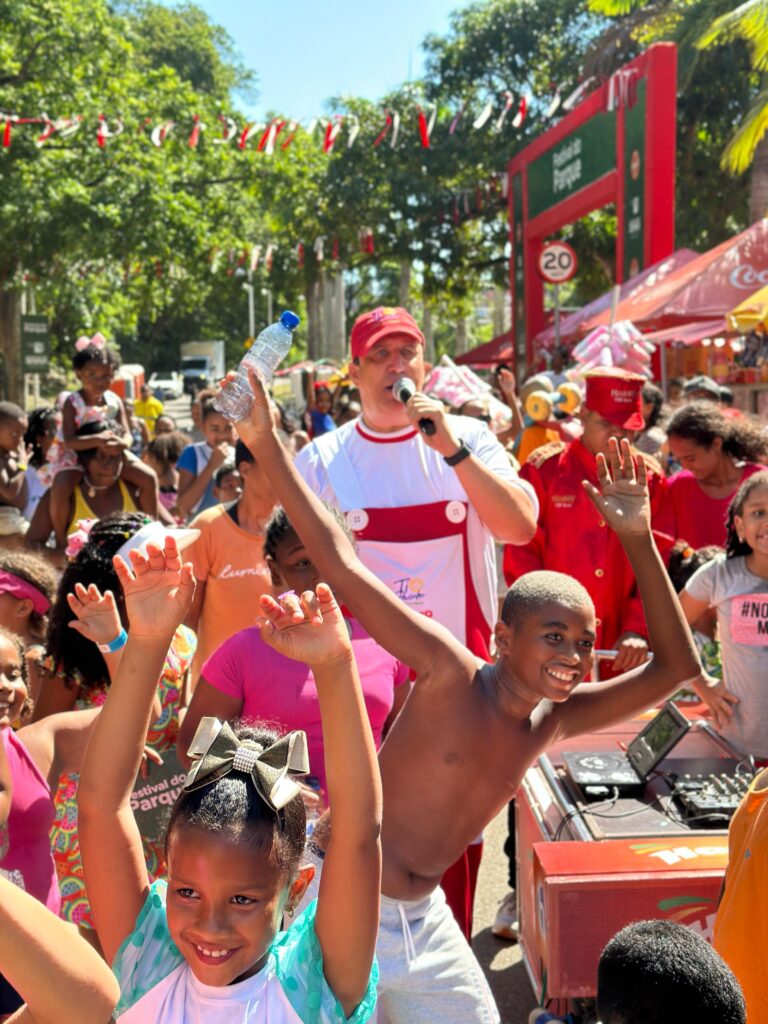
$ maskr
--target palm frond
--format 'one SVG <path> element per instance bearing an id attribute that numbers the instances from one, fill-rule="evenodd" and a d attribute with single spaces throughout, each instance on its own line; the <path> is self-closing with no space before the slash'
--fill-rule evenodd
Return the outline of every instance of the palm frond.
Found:
<path id="1" fill-rule="evenodd" d="M 742 123 L 730 140 L 721 158 L 721 167 L 727 172 L 735 175 L 740 174 L 749 168 L 758 145 L 768 131 L 768 86 L 759 93 Z"/>
<path id="2" fill-rule="evenodd" d="M 630 13 L 634 10 L 646 6 L 646 0 L 588 0 L 588 7 L 591 12 L 609 17 L 615 17 L 624 16 Z"/>
<path id="3" fill-rule="evenodd" d="M 751 52 L 753 67 L 757 70 L 768 70 L 768 0 L 746 0 L 746 2 L 716 19 L 711 25 L 696 41 L 696 46 L 702 49 L 738 38 L 745 40 Z"/>

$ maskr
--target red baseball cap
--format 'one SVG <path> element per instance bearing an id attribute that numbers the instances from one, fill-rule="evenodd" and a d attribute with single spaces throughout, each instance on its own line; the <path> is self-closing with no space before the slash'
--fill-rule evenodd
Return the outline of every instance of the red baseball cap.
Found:
<path id="1" fill-rule="evenodd" d="M 622 429 L 629 430 L 641 430 L 645 425 L 642 409 L 642 388 L 646 382 L 643 376 L 618 369 L 605 367 L 593 370 L 586 374 L 586 393 L 584 403 L 585 408 L 595 411 L 605 419 Z"/>
<path id="2" fill-rule="evenodd" d="M 351 355 L 353 359 L 365 356 L 376 343 L 387 336 L 395 334 L 405 334 L 424 346 L 424 336 L 413 318 L 403 307 L 378 307 L 358 317 L 353 326 L 350 337 Z"/>

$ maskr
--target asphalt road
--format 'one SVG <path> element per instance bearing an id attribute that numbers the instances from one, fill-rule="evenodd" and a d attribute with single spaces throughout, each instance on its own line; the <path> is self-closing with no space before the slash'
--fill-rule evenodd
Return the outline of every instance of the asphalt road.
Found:
<path id="1" fill-rule="evenodd" d="M 498 903 L 507 892 L 507 862 L 502 850 L 507 831 L 507 813 L 505 809 L 486 829 L 483 856 L 480 868 L 474 911 L 473 934 L 473 949 L 488 978 L 500 1012 L 502 1024 L 527 1024 L 529 1013 L 537 1004 L 522 961 L 518 944 L 499 940 L 490 933 Z"/>
<path id="2" fill-rule="evenodd" d="M 518 944 L 498 940 L 490 933 L 498 903 L 507 892 L 507 866 L 502 846 L 506 837 L 507 821 L 505 809 L 486 829 L 484 851 L 479 875 L 474 914 L 473 948 L 488 978 L 500 1011 L 502 1024 L 527 1024 L 529 1013 L 536 1003 L 521 957 Z M 180 399 L 165 402 L 165 411 L 173 416 L 181 430 L 191 427 L 189 395 Z"/>

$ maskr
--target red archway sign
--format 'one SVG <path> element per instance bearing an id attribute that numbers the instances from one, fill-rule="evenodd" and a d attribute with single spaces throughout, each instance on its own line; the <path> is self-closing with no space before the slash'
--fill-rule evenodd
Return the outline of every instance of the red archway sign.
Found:
<path id="1" fill-rule="evenodd" d="M 537 262 L 537 271 L 540 277 L 548 283 L 556 285 L 562 284 L 572 279 L 577 270 L 578 262 L 574 249 L 566 242 L 558 240 L 544 244 L 540 252 Z"/>
<path id="2" fill-rule="evenodd" d="M 618 221 L 615 281 L 619 283 L 670 254 L 674 248 L 674 204 L 676 120 L 676 47 L 670 43 L 658 43 L 614 74 L 552 128 L 515 156 L 509 163 L 509 215 L 512 256 L 511 267 L 512 317 L 518 366 L 533 361 L 532 338 L 546 326 L 542 278 L 536 268 L 545 238 L 596 209 L 614 202 Z"/>

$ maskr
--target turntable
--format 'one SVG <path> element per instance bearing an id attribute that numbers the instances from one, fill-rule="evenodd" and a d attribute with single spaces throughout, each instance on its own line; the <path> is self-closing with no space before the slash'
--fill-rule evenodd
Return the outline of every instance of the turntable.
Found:
<path id="1" fill-rule="evenodd" d="M 689 722 L 672 702 L 666 702 L 661 710 L 630 744 L 625 755 L 617 752 L 564 752 L 562 756 L 566 771 L 572 780 L 588 797 L 593 787 L 606 787 L 615 788 L 622 794 L 628 795 L 641 792 L 648 778 L 655 768 L 679 742 L 689 729 Z"/>

